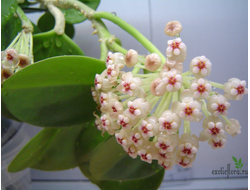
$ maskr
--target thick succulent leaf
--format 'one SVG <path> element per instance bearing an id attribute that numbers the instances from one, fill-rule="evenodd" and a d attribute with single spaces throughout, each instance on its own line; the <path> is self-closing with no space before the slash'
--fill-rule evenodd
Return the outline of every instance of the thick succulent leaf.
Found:
<path id="1" fill-rule="evenodd" d="M 42 15 L 39 19 L 37 24 L 39 28 L 42 32 L 46 32 L 49 31 L 53 29 L 55 24 L 55 20 L 53 16 L 50 12 L 46 12 L 46 13 Z M 74 30 L 74 26 L 71 24 L 66 23 L 65 28 L 65 34 L 71 38 L 73 38 L 75 32 Z"/>
<path id="2" fill-rule="evenodd" d="M 124 150 L 121 145 L 117 143 L 114 136 L 103 143 L 96 149 L 91 158 L 90 163 L 90 171 L 95 178 L 99 180 L 120 180 L 124 181 L 131 180 L 146 178 L 158 172 L 162 168 L 155 160 L 151 164 L 141 161 L 139 157 L 135 159 L 131 158 Z"/>
<path id="3" fill-rule="evenodd" d="M 58 56 L 38 62 L 26 67 L 12 76 L 2 83 L 2 100 L 11 114 L 20 120 L 37 126 L 48 127 L 61 127 L 78 125 L 94 119 L 93 112 L 96 108 L 96 104 L 93 100 L 91 92 L 91 86 L 93 86 L 95 75 L 97 73 L 101 73 L 105 68 L 104 62 L 93 58 L 81 56 Z"/>
<path id="4" fill-rule="evenodd" d="M 1 115 L 5 116 L 6 118 L 11 119 L 17 121 L 21 121 L 18 119 L 13 115 L 12 115 L 6 107 L 6 106 L 2 100 L 1 102 Z"/>
<path id="5" fill-rule="evenodd" d="M 51 31 L 37 34 L 33 36 L 34 42 L 33 47 L 34 45 L 34 57 L 35 61 L 37 61 L 51 57 L 63 55 L 84 55 L 84 54 L 78 45 L 73 41 L 65 34 L 61 35 L 57 35 L 54 30 Z"/>
<path id="6" fill-rule="evenodd" d="M 22 25 L 20 19 L 17 17 L 12 17 L 5 25 L 1 27 L 1 50 L 5 50 L 16 36 L 22 29 Z"/>
<path id="7" fill-rule="evenodd" d="M 17 0 L 2 0 L 1 3 L 1 26 L 3 26 L 10 20 L 17 8 L 17 4 L 18 6 Z"/>
<path id="8" fill-rule="evenodd" d="M 129 190 L 127 189 L 140 190 L 142 189 L 147 190 L 157 190 L 160 185 L 162 181 L 165 172 L 163 168 L 150 177 L 144 178 L 137 180 L 122 181 L 118 180 L 114 181 L 102 180 L 98 180 L 90 173 L 89 166 L 90 159 L 93 153 L 98 146 L 107 139 L 108 136 L 101 137 L 101 132 L 96 129 L 93 125 L 93 122 L 88 128 L 86 127 L 82 132 L 77 143 L 76 152 L 76 159 L 78 163 L 78 165 L 82 173 L 91 180 L 91 182 L 97 185 L 103 190 Z"/>
<path id="9" fill-rule="evenodd" d="M 81 12 L 77 10 L 72 8 L 73 9 L 61 9 L 61 10 L 63 13 L 65 17 L 66 22 L 70 24 L 73 24 L 82 22 L 87 19 L 86 18 Z M 95 10 L 96 10 L 99 4 L 100 4 L 100 0 L 78 0 L 80 1 L 91 8 Z"/>
<path id="10" fill-rule="evenodd" d="M 75 154 L 75 148 L 76 142 L 81 131 L 83 130 L 84 126 L 82 125 L 80 126 L 71 127 L 63 128 L 46 128 L 41 131 L 33 138 L 26 145 L 11 162 L 8 168 L 8 172 L 17 172 L 25 169 L 29 167 L 32 168 L 42 170 L 51 171 L 64 170 L 76 167 L 77 165 Z"/>

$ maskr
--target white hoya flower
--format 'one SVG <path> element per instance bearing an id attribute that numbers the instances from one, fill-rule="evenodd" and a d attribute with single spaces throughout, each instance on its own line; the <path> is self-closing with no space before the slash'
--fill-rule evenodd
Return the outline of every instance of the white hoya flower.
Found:
<path id="1" fill-rule="evenodd" d="M 201 99 L 208 98 L 209 94 L 211 93 L 212 87 L 210 83 L 205 79 L 201 78 L 197 79 L 194 79 L 191 84 L 190 89 L 196 99 Z"/>
<path id="2" fill-rule="evenodd" d="M 189 158 L 193 158 L 197 152 L 199 144 L 199 138 L 195 135 L 194 134 L 192 135 L 188 133 L 183 133 L 179 141 L 178 150 L 179 155 L 184 157 L 184 156 Z"/>
<path id="3" fill-rule="evenodd" d="M 166 88 L 168 92 L 175 92 L 179 90 L 181 88 L 182 84 L 182 77 L 179 73 L 178 75 L 177 72 L 174 68 L 173 70 L 166 72 L 165 71 L 162 75 L 162 81 L 167 85 Z"/>
<path id="4" fill-rule="evenodd" d="M 241 100 L 243 98 L 244 94 L 246 94 L 248 93 L 248 89 L 246 87 L 246 82 L 245 80 L 241 81 L 239 79 L 235 78 L 230 78 L 232 79 L 229 79 L 227 83 L 225 83 L 224 87 L 225 97 L 232 100 Z"/>
<path id="5" fill-rule="evenodd" d="M 211 67 L 212 65 L 210 61 L 204 56 L 199 56 L 201 57 L 196 57 L 193 59 L 192 60 L 190 64 L 190 69 L 194 76 L 198 78 L 201 78 L 209 75 L 211 71 Z"/>
<path id="6" fill-rule="evenodd" d="M 178 21 L 171 21 L 167 23 L 165 27 L 164 33 L 169 36 L 172 37 L 176 36 L 178 33 L 179 35 L 182 30 L 182 26 L 180 22 Z"/>
<path id="7" fill-rule="evenodd" d="M 130 138 L 129 138 L 132 143 L 133 141 L 133 144 L 137 147 L 142 145 L 144 140 L 142 136 L 138 130 L 133 130 L 135 131 L 131 131 L 130 136 Z"/>
<path id="8" fill-rule="evenodd" d="M 225 115 L 225 117 L 228 113 L 227 109 L 229 108 L 231 104 L 228 101 L 227 103 L 227 99 L 224 96 L 219 94 L 220 95 L 213 95 L 208 98 L 208 102 L 207 107 L 208 111 L 214 115 L 216 117 L 220 116 L 221 115 Z"/>
<path id="9" fill-rule="evenodd" d="M 185 44 L 181 41 L 181 38 L 177 38 L 173 40 L 169 40 L 168 42 L 168 46 L 166 50 L 166 53 L 168 60 L 180 62 L 184 62 L 184 61 L 186 58 L 187 52 L 187 48 Z"/>
<path id="10" fill-rule="evenodd" d="M 155 116 L 150 116 L 146 118 L 147 119 L 142 120 L 140 126 L 138 128 L 144 138 L 147 138 L 152 137 L 156 135 L 158 131 L 158 127 L 159 125 L 157 121 L 157 117 Z"/>
<path id="11" fill-rule="evenodd" d="M 147 116 L 149 113 L 151 108 L 150 103 L 148 103 L 145 99 L 139 98 L 136 99 L 132 101 L 128 101 L 127 105 L 128 107 L 129 108 L 125 110 L 129 115 L 131 119 L 139 118 L 143 118 Z"/>
<path id="12" fill-rule="evenodd" d="M 164 153 L 159 150 L 158 152 L 158 156 L 157 154 L 158 158 L 157 158 L 160 162 L 160 160 L 163 161 L 170 161 L 175 155 L 175 150 L 172 152 L 166 152 Z"/>
<path id="13" fill-rule="evenodd" d="M 129 72 L 122 75 L 122 81 L 117 87 L 117 89 L 120 93 L 127 94 L 131 96 L 135 96 L 140 97 L 142 98 L 146 96 L 146 94 L 142 87 L 141 87 L 143 84 L 142 80 L 138 77 L 133 77 L 133 76 L 132 72 Z"/>
<path id="14" fill-rule="evenodd" d="M 113 65 L 108 65 L 106 70 L 104 71 L 107 76 L 109 82 L 112 83 L 116 81 L 119 75 L 119 66 L 116 64 L 111 64 Z"/>
<path id="15" fill-rule="evenodd" d="M 93 115 L 96 117 L 95 121 L 95 125 L 97 129 L 103 132 L 106 130 L 102 127 L 102 122 L 100 118 L 97 114 L 96 115 L 94 111 Z"/>
<path id="16" fill-rule="evenodd" d="M 112 92 L 108 92 L 108 93 L 101 92 L 100 95 L 99 101 L 102 107 L 103 106 L 104 106 L 108 104 L 110 100 L 118 100 L 118 96 Z"/>
<path id="17" fill-rule="evenodd" d="M 118 115 L 117 124 L 121 126 L 124 129 L 130 129 L 137 124 L 140 119 L 141 118 L 131 119 L 129 114 L 128 113 L 124 111 L 122 114 Z"/>
<path id="18" fill-rule="evenodd" d="M 225 131 L 233 137 L 236 136 L 236 135 L 241 133 L 241 129 L 240 131 L 241 127 L 239 121 L 235 119 L 230 119 L 231 125 L 226 124 L 225 127 Z"/>
<path id="19" fill-rule="evenodd" d="M 95 80 L 95 89 L 97 90 L 101 90 L 106 92 L 107 91 L 111 91 L 113 86 L 117 85 L 116 84 L 116 82 L 112 83 L 109 82 L 107 78 L 105 78 L 105 73 L 104 71 L 101 75 L 97 74 L 96 73 Z"/>
<path id="20" fill-rule="evenodd" d="M 205 118 L 203 122 L 204 134 L 209 138 L 215 138 L 219 136 L 224 136 L 225 132 L 223 129 L 223 121 L 219 118 L 212 115 L 208 116 L 210 117 Z"/>
<path id="21" fill-rule="evenodd" d="M 158 120 L 160 124 L 159 127 L 159 131 L 164 132 L 162 131 L 166 131 L 168 135 L 169 134 L 175 134 L 178 130 L 181 125 L 181 121 L 179 117 L 175 112 L 174 114 L 171 110 L 167 110 L 163 112 L 161 116 L 160 116 Z"/>
<path id="22" fill-rule="evenodd" d="M 132 49 L 128 50 L 128 51 L 125 56 L 125 60 L 126 66 L 131 67 L 135 66 L 137 63 L 138 59 L 138 55 L 137 51 L 136 51 Z"/>
<path id="23" fill-rule="evenodd" d="M 148 149 L 140 149 L 139 151 L 138 149 L 138 154 L 141 158 L 141 160 L 147 162 L 151 164 L 152 162 L 153 157 L 153 153 Z"/>
<path id="24" fill-rule="evenodd" d="M 2 65 L 2 67 L 7 68 L 11 68 L 15 66 L 19 61 L 18 53 L 15 49 L 11 48 L 1 52 L 1 59 L 3 60 Z"/>
<path id="25" fill-rule="evenodd" d="M 129 141 L 129 133 L 128 135 L 127 130 L 122 129 L 117 133 L 115 135 L 116 139 L 118 143 L 124 147 L 128 145 Z"/>
<path id="26" fill-rule="evenodd" d="M 113 99 L 109 101 L 107 105 L 101 107 L 101 111 L 104 112 L 108 112 L 110 117 L 114 119 L 117 119 L 118 117 L 118 115 L 122 114 L 124 110 L 121 102 L 120 102 L 117 100 Z"/>
<path id="27" fill-rule="evenodd" d="M 137 147 L 134 146 L 134 144 L 130 144 L 126 146 L 124 146 L 124 150 L 128 153 L 128 155 L 135 159 L 137 157 L 137 153 L 138 151 Z"/>
<path id="28" fill-rule="evenodd" d="M 180 98 L 181 102 L 177 101 L 172 104 L 172 108 L 171 109 L 181 118 L 188 121 L 193 121 L 198 122 L 202 120 L 203 116 L 202 112 L 199 110 L 201 110 L 201 106 L 200 102 L 193 100 L 192 93 L 189 91 L 191 90 L 185 89 L 187 90 L 183 90 L 181 95 Z"/>
<path id="29" fill-rule="evenodd" d="M 160 137 L 156 140 L 158 141 L 155 143 L 156 148 L 158 148 L 160 153 L 173 152 L 174 147 L 173 146 L 171 140 L 171 138 L 169 137 L 166 138 Z"/>
<path id="30" fill-rule="evenodd" d="M 152 71 L 152 72 L 158 70 L 161 65 L 161 60 L 158 54 L 154 53 L 147 55 L 145 59 L 145 67 L 147 70 Z"/>
<path id="31" fill-rule="evenodd" d="M 162 81 L 163 80 L 159 78 L 155 78 L 157 79 L 154 79 L 151 83 L 150 89 L 152 94 L 155 96 L 161 96 L 167 92 L 167 84 Z"/>
<path id="32" fill-rule="evenodd" d="M 222 148 L 224 148 L 226 141 L 226 136 L 221 137 L 211 138 L 210 138 L 208 142 L 208 144 L 212 146 L 213 149 Z"/>
<path id="33" fill-rule="evenodd" d="M 176 156 L 176 164 L 181 165 L 183 168 L 192 167 L 192 162 L 194 161 L 195 157 L 196 156 L 192 157 L 194 158 L 184 157 L 178 154 Z"/>
<path id="34" fill-rule="evenodd" d="M 102 114 L 101 119 L 100 117 L 101 121 L 101 124 L 103 129 L 104 129 L 111 135 L 113 135 L 115 132 L 115 130 L 119 129 L 119 125 L 111 118 L 110 118 L 108 114 Z"/>
<path id="35" fill-rule="evenodd" d="M 94 89 L 96 88 L 92 87 L 91 87 L 91 93 L 94 101 L 98 104 L 99 104 L 100 93 L 101 92 Z"/>
<path id="36" fill-rule="evenodd" d="M 183 72 L 183 64 L 180 62 L 172 61 L 167 59 L 164 65 L 163 64 L 162 72 L 166 71 L 170 71 L 172 69 L 176 69 L 176 71 L 179 75 L 180 74 Z"/>
<path id="37" fill-rule="evenodd" d="M 1 80 L 2 82 L 6 79 L 13 75 L 14 73 L 12 69 L 10 68 L 5 68 L 1 67 Z"/>
<path id="38" fill-rule="evenodd" d="M 109 52 L 106 59 L 106 66 L 107 68 L 109 64 L 110 65 L 114 64 L 118 65 L 119 68 L 122 69 L 125 67 L 125 61 L 124 56 L 123 54 L 118 52 L 113 54 L 112 52 Z"/>

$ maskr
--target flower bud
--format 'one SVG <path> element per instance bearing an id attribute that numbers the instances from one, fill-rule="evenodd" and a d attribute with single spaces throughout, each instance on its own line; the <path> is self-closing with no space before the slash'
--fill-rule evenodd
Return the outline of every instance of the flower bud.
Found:
<path id="1" fill-rule="evenodd" d="M 18 58 L 19 60 L 18 66 L 22 68 L 23 68 L 30 64 L 30 59 L 27 55 L 23 54 L 19 54 Z"/>
<path id="2" fill-rule="evenodd" d="M 131 67 L 133 67 L 135 64 L 136 66 L 136 64 L 138 60 L 138 55 L 137 51 L 136 51 L 132 49 L 131 49 L 126 53 L 125 58 L 125 60 L 126 66 Z"/>
<path id="3" fill-rule="evenodd" d="M 145 68 L 150 71 L 155 71 L 159 68 L 161 64 L 161 60 L 159 56 L 157 55 L 159 54 L 153 53 L 148 55 L 147 54 L 145 61 Z"/>
<path id="4" fill-rule="evenodd" d="M 167 23 L 165 27 L 164 33 L 169 36 L 172 37 L 176 36 L 178 34 L 182 31 L 182 26 L 180 22 L 178 21 L 171 21 Z"/>

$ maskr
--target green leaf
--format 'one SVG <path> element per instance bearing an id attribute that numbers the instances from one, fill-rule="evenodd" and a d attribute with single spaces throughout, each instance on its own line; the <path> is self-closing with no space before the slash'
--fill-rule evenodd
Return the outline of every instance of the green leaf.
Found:
<path id="1" fill-rule="evenodd" d="M 11 18 L 15 12 L 17 8 L 17 6 L 18 4 L 16 0 L 2 0 L 1 3 L 1 26 L 4 26 Z"/>
<path id="2" fill-rule="evenodd" d="M 38 26 L 42 32 L 46 32 L 51 30 L 53 29 L 55 24 L 55 20 L 53 16 L 50 12 L 47 12 L 41 16 L 38 21 Z M 74 30 L 74 26 L 71 24 L 66 23 L 65 29 L 65 33 L 71 38 L 73 38 L 75 32 Z"/>
<path id="3" fill-rule="evenodd" d="M 241 169 L 243 166 L 243 162 L 240 167 Z"/>
<path id="4" fill-rule="evenodd" d="M 20 120 L 16 118 L 13 114 L 11 114 L 7 108 L 6 107 L 6 106 L 2 100 L 1 103 L 2 104 L 1 107 L 1 115 L 5 116 L 6 118 L 11 119 L 16 121 L 20 121 Z"/>
<path id="5" fill-rule="evenodd" d="M 18 154 L 9 165 L 8 170 L 10 172 L 17 172 L 25 169 L 29 167 L 32 168 L 42 170 L 51 171 L 64 170 L 76 167 L 77 165 L 75 154 L 75 149 L 76 141 L 81 131 L 83 130 L 84 126 L 80 126 L 67 128 L 46 128 L 41 131 L 33 138 L 26 145 Z"/>
<path id="6" fill-rule="evenodd" d="M 54 30 L 48 32 L 37 34 L 33 36 L 34 38 L 34 57 L 35 61 L 37 61 L 51 57 L 63 55 L 84 55 L 84 54 L 77 44 L 70 39 L 66 34 L 61 35 L 57 35 Z"/>
<path id="7" fill-rule="evenodd" d="M 97 180 L 90 172 L 89 167 L 89 163 L 91 156 L 94 151 L 100 144 L 106 140 L 108 136 L 104 136 L 104 137 L 101 136 L 101 132 L 96 129 L 93 124 L 92 122 L 91 125 L 83 130 L 79 137 L 78 145 L 76 149 L 76 157 L 78 164 L 79 167 L 82 173 L 87 177 L 95 184 L 99 186 L 102 190 L 126 190 L 130 189 L 135 190 L 142 190 L 140 189 L 149 190 L 154 190 L 158 189 L 162 181 L 165 172 L 163 168 L 150 177 L 141 179 L 140 180 L 118 181 Z"/>
<path id="8" fill-rule="evenodd" d="M 237 167 L 236 165 L 235 168 L 239 169 L 238 165 Z"/>
<path id="9" fill-rule="evenodd" d="M 22 29 L 22 25 L 20 19 L 17 17 L 12 17 L 3 27 L 2 25 L 1 32 L 1 49 L 2 51 L 6 49 L 12 41 Z"/>
<path id="10" fill-rule="evenodd" d="M 96 104 L 93 100 L 91 92 L 91 86 L 94 86 L 95 73 L 101 73 L 105 68 L 104 62 L 93 58 L 81 56 L 60 56 L 41 61 L 26 67 L 12 76 L 2 83 L 2 99 L 7 108 L 14 116 L 22 121 L 38 126 L 47 127 L 58 127 L 79 125 L 88 121 L 94 118 L 93 113 L 95 110 Z"/>
<path id="11" fill-rule="evenodd" d="M 240 157 L 238 164 L 240 165 L 242 162 L 241 158 Z"/>
<path id="12" fill-rule="evenodd" d="M 70 24 L 73 24 L 82 22 L 87 19 L 86 18 L 81 12 L 75 9 L 71 8 L 72 9 L 61 9 L 61 10 L 63 13 L 65 17 L 66 22 Z M 80 1 L 91 8 L 95 10 L 96 10 L 99 4 L 100 4 L 100 0 L 78 0 Z"/>
<path id="13" fill-rule="evenodd" d="M 232 157 L 234 161 L 234 162 L 238 163 L 238 162 L 236 158 L 232 156 Z"/>
<path id="14" fill-rule="evenodd" d="M 99 180 L 123 180 L 121 181 L 140 179 L 148 177 L 154 174 L 159 171 L 162 167 L 155 161 L 151 164 L 141 161 L 139 157 L 135 159 L 131 158 L 122 147 L 122 146 L 117 143 L 115 137 L 113 136 L 96 149 L 91 158 L 90 163 L 90 171 L 95 178 Z"/>

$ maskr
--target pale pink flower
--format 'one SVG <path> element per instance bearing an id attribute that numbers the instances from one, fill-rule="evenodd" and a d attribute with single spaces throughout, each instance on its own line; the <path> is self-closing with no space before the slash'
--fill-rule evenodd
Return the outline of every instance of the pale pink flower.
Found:
<path id="1" fill-rule="evenodd" d="M 192 82 L 190 89 L 196 99 L 201 99 L 208 98 L 209 94 L 211 93 L 212 87 L 210 83 L 205 79 L 201 78 L 197 79 L 194 79 Z"/>
<path id="2" fill-rule="evenodd" d="M 172 70 L 167 72 L 166 71 L 163 75 L 162 73 L 162 81 L 167 85 L 166 88 L 168 92 L 175 92 L 179 90 L 181 88 L 182 84 L 182 77 L 179 73 L 178 75 L 175 69 Z"/>
<path id="3" fill-rule="evenodd" d="M 159 78 L 155 78 L 157 79 L 154 79 L 151 83 L 150 89 L 152 94 L 155 96 L 161 96 L 167 92 L 167 84 L 162 81 L 163 80 Z"/>
<path id="4" fill-rule="evenodd" d="M 164 111 L 161 116 L 160 116 L 158 120 L 160 124 L 159 129 L 161 131 L 166 131 L 168 135 L 169 134 L 175 134 L 178 130 L 181 125 L 181 121 L 179 117 L 178 115 L 177 117 L 177 114 L 172 112 L 171 110 L 166 110 L 168 111 Z"/>
<path id="5" fill-rule="evenodd" d="M 186 60 L 187 49 L 186 45 L 181 41 L 181 38 L 177 38 L 173 40 L 169 40 L 168 42 L 168 46 L 166 50 L 166 53 L 168 60 L 180 62 L 184 62 L 185 58 Z"/>
<path id="6" fill-rule="evenodd" d="M 220 95 L 213 95 L 208 98 L 208 102 L 207 107 L 208 111 L 214 115 L 216 117 L 220 116 L 221 115 L 225 115 L 225 117 L 228 113 L 227 109 L 229 108 L 231 104 L 228 101 L 227 103 L 227 99 L 224 96 L 219 94 Z"/>
<path id="7" fill-rule="evenodd" d="M 161 60 L 158 54 L 154 53 L 147 55 L 145 59 L 145 68 L 150 71 L 155 71 L 159 68 L 161 64 Z"/>
<path id="8" fill-rule="evenodd" d="M 138 59 L 138 55 L 137 51 L 136 51 L 132 49 L 128 50 L 128 51 L 125 56 L 125 60 L 126 66 L 131 67 L 135 66 L 137 63 Z"/>
<path id="9" fill-rule="evenodd" d="M 231 78 L 231 80 L 230 78 L 226 84 L 225 82 L 224 89 L 225 93 L 225 97 L 232 100 L 241 100 L 243 98 L 244 94 L 246 94 L 248 93 L 248 89 L 246 87 L 246 81 L 240 81 L 239 79 L 235 78 Z"/>
<path id="10" fill-rule="evenodd" d="M 224 148 L 226 141 L 226 137 L 224 136 L 222 137 L 210 138 L 208 142 L 208 144 L 212 146 L 213 149 L 222 148 Z"/>
<path id="11" fill-rule="evenodd" d="M 141 131 L 142 136 L 145 138 L 153 137 L 158 131 L 158 127 L 159 125 L 157 121 L 157 117 L 153 116 L 150 116 L 146 118 L 147 119 L 142 120 L 140 126 L 138 127 L 139 131 Z"/>
<path id="12" fill-rule="evenodd" d="M 167 23 L 165 27 L 164 33 L 169 36 L 172 37 L 176 36 L 178 33 L 179 35 L 182 30 L 182 26 L 180 22 L 178 21 L 171 21 Z"/>
<path id="13" fill-rule="evenodd" d="M 151 108 L 150 104 L 144 99 L 140 98 L 138 98 L 132 101 L 128 101 L 127 105 L 128 107 L 128 109 L 124 111 L 127 112 L 129 114 L 130 118 L 134 119 L 137 118 L 142 118 L 146 117 L 149 113 Z"/>
<path id="14" fill-rule="evenodd" d="M 193 59 L 192 60 L 190 64 L 190 69 L 194 76 L 198 78 L 201 78 L 209 75 L 211 71 L 211 65 L 212 65 L 210 61 L 204 56 L 199 56 L 201 57 L 196 57 Z"/>
<path id="15" fill-rule="evenodd" d="M 241 133 L 241 129 L 240 131 L 241 127 L 239 121 L 235 119 L 230 119 L 231 125 L 227 124 L 225 126 L 225 131 L 233 137 L 236 136 L 236 135 Z"/>

